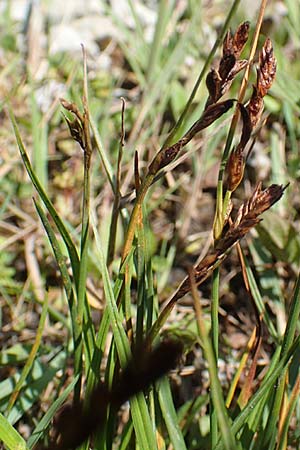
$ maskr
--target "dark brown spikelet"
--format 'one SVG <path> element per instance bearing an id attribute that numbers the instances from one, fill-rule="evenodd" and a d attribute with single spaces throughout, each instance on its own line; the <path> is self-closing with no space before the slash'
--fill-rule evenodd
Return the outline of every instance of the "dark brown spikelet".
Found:
<path id="1" fill-rule="evenodd" d="M 210 276 L 213 271 L 227 255 L 230 248 L 245 236 L 253 227 L 259 223 L 261 219 L 259 216 L 268 209 L 281 198 L 287 186 L 278 185 L 274 184 L 263 190 L 260 182 L 255 189 L 251 197 L 244 203 L 240 207 L 236 218 L 234 222 L 229 228 L 224 237 L 218 241 L 214 252 L 208 255 L 194 268 L 195 281 L 198 286 Z M 172 305 L 190 291 L 190 281 L 188 276 L 183 281 L 170 301 L 170 305 Z"/>
<path id="2" fill-rule="evenodd" d="M 223 57 L 230 55 L 234 53 L 233 46 L 233 35 L 231 31 L 232 30 L 228 30 L 223 41 Z"/>
<path id="3" fill-rule="evenodd" d="M 239 143 L 235 149 L 231 153 L 227 162 L 226 168 L 227 178 L 227 189 L 232 192 L 237 189 L 243 177 L 245 164 L 245 160 L 243 152 L 251 136 L 252 128 L 251 120 L 248 111 L 242 103 L 237 103 L 240 111 L 243 124 L 241 138 Z"/>
<path id="4" fill-rule="evenodd" d="M 221 95 L 220 95 L 222 83 L 222 80 L 220 76 L 218 71 L 215 69 L 211 69 L 206 78 L 206 84 L 209 94 L 210 103 L 207 103 L 207 106 L 212 103 L 215 103 Z"/>
<path id="5" fill-rule="evenodd" d="M 236 75 L 247 66 L 247 60 L 239 60 L 240 55 L 247 41 L 249 33 L 249 22 L 244 22 L 239 27 L 234 35 L 229 30 L 226 35 L 223 42 L 223 55 L 219 64 L 218 70 L 214 69 L 207 75 L 206 84 L 209 92 L 209 96 L 206 107 L 218 101 L 229 89 Z"/>
<path id="6" fill-rule="evenodd" d="M 238 103 L 238 106 L 240 111 L 243 124 L 241 138 L 238 147 L 244 150 L 245 147 L 249 140 L 251 136 L 252 128 L 251 120 L 250 117 L 249 112 L 242 103 Z"/>
<path id="7" fill-rule="evenodd" d="M 77 117 L 72 121 L 70 120 L 64 115 L 66 121 L 68 125 L 72 138 L 79 143 L 82 149 L 86 148 L 85 147 L 84 134 L 83 128 L 81 123 L 78 119 Z"/>
<path id="8" fill-rule="evenodd" d="M 236 227 L 242 223 L 244 219 L 250 216 L 254 216 L 257 217 L 267 210 L 275 203 L 281 198 L 287 186 L 285 186 L 274 184 L 263 190 L 262 187 L 262 183 L 260 182 L 255 189 L 251 197 L 246 202 L 242 204 L 238 211 L 237 216 L 234 223 L 234 227 Z"/>
<path id="9" fill-rule="evenodd" d="M 267 93 L 269 89 L 270 89 L 275 78 L 276 70 L 277 62 L 276 64 L 276 59 L 273 52 L 273 48 L 271 40 L 267 38 L 261 51 L 259 55 L 259 67 L 257 75 L 257 88 L 259 93 L 263 98 Z"/>
<path id="10" fill-rule="evenodd" d="M 223 55 L 225 56 L 230 55 L 234 55 L 237 60 L 240 56 L 249 36 L 250 22 L 246 21 L 239 25 L 239 26 L 234 35 L 233 35 L 231 31 L 229 30 L 226 35 L 223 42 Z"/>
<path id="11" fill-rule="evenodd" d="M 245 45 L 247 41 L 249 36 L 250 22 L 246 21 L 241 24 L 240 25 L 234 35 L 233 40 L 233 52 L 236 58 L 239 58 Z"/>
<path id="12" fill-rule="evenodd" d="M 268 92 L 271 87 L 276 75 L 276 59 L 273 52 L 273 48 L 271 40 L 268 38 L 265 42 L 263 47 L 259 55 L 259 66 L 257 70 L 257 79 L 256 84 L 253 88 L 252 95 L 248 107 L 247 107 L 249 114 L 252 126 L 253 129 L 260 119 L 263 109 L 264 105 L 263 98 Z"/>
<path id="13" fill-rule="evenodd" d="M 59 99 L 63 107 L 74 115 L 74 120 L 72 121 L 64 115 L 66 121 L 68 125 L 72 138 L 79 143 L 82 149 L 85 150 L 86 146 L 86 142 L 83 123 L 84 123 L 84 119 L 78 108 L 76 104 L 72 102 L 68 102 L 68 101 L 64 99 Z"/>
<path id="14" fill-rule="evenodd" d="M 230 74 L 235 66 L 236 62 L 236 56 L 235 58 L 234 54 L 229 54 L 222 57 L 219 67 L 219 75 L 221 79 L 222 79 L 224 83 L 226 79 L 228 79 L 229 74 Z"/>
<path id="15" fill-rule="evenodd" d="M 247 108 L 249 115 L 251 123 L 252 129 L 256 126 L 259 121 L 263 111 L 264 105 L 263 97 L 259 94 L 257 89 L 256 86 L 253 86 L 253 90 L 251 98 Z"/>
<path id="16" fill-rule="evenodd" d="M 251 197 L 244 203 L 240 207 L 233 225 L 229 229 L 225 236 L 218 243 L 216 249 L 223 254 L 225 252 L 233 245 L 248 233 L 249 230 L 259 223 L 261 219 L 259 216 L 268 209 L 281 198 L 287 186 L 273 184 L 262 191 L 262 185 L 260 182 L 255 189 Z"/>
<path id="17" fill-rule="evenodd" d="M 236 190 L 240 183 L 243 177 L 244 171 L 245 162 L 241 147 L 238 147 L 236 150 L 232 151 L 229 157 L 227 164 L 227 189 L 232 192 Z"/>

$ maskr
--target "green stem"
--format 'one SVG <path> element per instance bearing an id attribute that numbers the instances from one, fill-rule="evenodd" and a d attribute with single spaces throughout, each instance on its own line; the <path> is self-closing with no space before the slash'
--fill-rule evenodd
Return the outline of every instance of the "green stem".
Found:
<path id="1" fill-rule="evenodd" d="M 148 173 L 141 186 L 138 192 L 137 196 L 130 218 L 127 231 L 122 257 L 122 264 L 130 252 L 130 251 L 134 237 L 136 225 L 140 212 L 140 208 L 147 192 L 153 181 L 154 175 Z"/>
<path id="2" fill-rule="evenodd" d="M 235 114 L 231 123 L 230 129 L 228 133 L 224 150 L 220 166 L 218 177 L 217 189 L 216 206 L 216 210 L 214 222 L 214 235 L 215 239 L 219 239 L 221 235 L 223 229 L 225 216 L 227 211 L 227 207 L 223 201 L 223 182 L 224 174 L 232 143 L 234 135 L 236 125 L 237 115 L 238 110 L 237 109 Z M 231 194 L 231 192 L 228 198 L 228 195 L 226 191 L 225 197 L 229 201 Z"/>
<path id="3" fill-rule="evenodd" d="M 218 317 L 219 301 L 219 285 L 220 277 L 219 268 L 217 268 L 213 271 L 212 280 L 212 295 L 211 318 L 211 327 L 212 347 L 214 352 L 215 358 L 215 362 L 216 370 L 217 372 L 218 358 L 218 347 L 219 325 Z M 217 414 L 213 400 L 212 394 L 212 390 L 211 388 L 210 409 L 211 407 L 210 419 L 211 433 L 210 431 L 211 441 L 211 448 L 214 448 L 218 441 L 218 421 Z"/>
<path id="4" fill-rule="evenodd" d="M 199 336 L 201 340 L 206 361 L 207 361 L 210 379 L 210 384 L 211 402 L 212 402 L 220 430 L 223 444 L 226 450 L 232 450 L 238 448 L 236 444 L 234 435 L 231 429 L 231 425 L 229 419 L 226 408 L 224 403 L 222 389 L 218 378 L 217 361 L 215 355 L 215 350 L 212 342 L 209 338 L 204 322 L 201 305 L 196 286 L 191 278 L 191 290 L 194 301 Z M 215 278 L 218 282 L 218 277 Z"/>
<path id="5" fill-rule="evenodd" d="M 90 175 L 89 166 L 90 156 L 85 151 L 84 160 L 84 185 L 82 205 L 82 222 L 81 239 L 80 262 L 79 273 L 78 292 L 77 315 L 76 319 L 77 325 L 81 331 L 79 336 L 77 336 L 78 340 L 76 344 L 75 353 L 75 359 L 74 363 L 75 375 L 83 373 L 82 372 L 83 335 L 82 337 L 83 323 L 83 316 L 86 292 L 87 267 L 88 261 L 89 228 L 90 193 Z M 78 401 L 80 397 L 81 381 L 79 377 L 79 380 L 74 391 L 74 400 Z"/>

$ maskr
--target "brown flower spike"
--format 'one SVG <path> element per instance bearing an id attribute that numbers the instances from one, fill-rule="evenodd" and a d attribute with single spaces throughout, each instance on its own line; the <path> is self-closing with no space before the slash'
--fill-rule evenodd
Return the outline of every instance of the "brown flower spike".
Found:
<path id="1" fill-rule="evenodd" d="M 245 202 L 240 207 L 236 218 L 234 222 L 229 228 L 224 237 L 218 241 L 217 245 L 214 252 L 208 255 L 194 268 L 195 272 L 195 281 L 198 286 L 202 283 L 210 276 L 212 272 L 227 255 L 229 249 L 247 234 L 250 230 L 261 221 L 260 215 L 268 209 L 281 198 L 287 186 L 278 185 L 274 184 L 263 190 L 260 182 L 255 189 L 251 197 Z M 184 296 L 190 289 L 190 278 L 186 277 L 170 301 L 171 305 Z"/>
<path id="2" fill-rule="evenodd" d="M 228 160 L 226 168 L 227 178 L 227 189 L 232 192 L 236 190 L 242 180 L 244 172 L 245 163 L 245 159 L 243 153 L 246 146 L 251 136 L 252 128 L 249 114 L 246 108 L 241 103 L 237 103 L 240 111 L 243 124 L 241 137 L 239 143 L 235 149 L 231 153 Z"/>
<path id="3" fill-rule="evenodd" d="M 252 128 L 254 128 L 258 122 L 261 116 L 263 109 L 264 105 L 263 98 L 268 92 L 272 85 L 275 78 L 276 72 L 276 59 L 273 52 L 273 48 L 271 40 L 267 38 L 261 51 L 259 55 L 259 66 L 257 70 L 257 79 L 256 84 L 253 88 L 252 96 L 249 103 L 247 107 L 249 114 Z"/>
<path id="4" fill-rule="evenodd" d="M 247 60 L 239 60 L 240 55 L 247 41 L 249 33 L 249 22 L 244 22 L 239 27 L 234 35 L 228 30 L 223 42 L 223 55 L 220 61 L 218 70 L 213 69 L 207 74 L 206 83 L 209 93 L 209 97 L 206 106 L 210 105 L 218 101 L 229 89 L 233 80 L 238 73 L 245 68 L 247 64 Z"/>

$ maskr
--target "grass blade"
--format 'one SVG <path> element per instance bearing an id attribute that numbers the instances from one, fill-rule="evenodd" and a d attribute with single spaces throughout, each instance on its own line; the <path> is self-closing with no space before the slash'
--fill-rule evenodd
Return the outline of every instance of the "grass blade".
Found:
<path id="1" fill-rule="evenodd" d="M 296 283 L 288 317 L 288 320 L 283 340 L 281 351 L 281 355 L 282 360 L 285 360 L 289 352 L 289 350 L 295 337 L 300 311 L 300 275 L 299 273 Z M 265 446 L 268 442 L 273 447 L 276 439 L 277 428 L 276 425 L 278 421 L 281 406 L 283 399 L 285 384 L 285 370 L 280 374 L 280 378 L 278 381 L 279 387 L 276 391 L 271 409 L 273 414 L 270 414 L 268 422 L 266 426 L 266 431 L 263 442 Z"/>
<path id="2" fill-rule="evenodd" d="M 171 442 L 174 450 L 185 450 L 186 446 L 182 432 L 179 426 L 177 416 L 172 397 L 169 381 L 167 377 L 163 377 L 157 384 L 159 401 L 164 420 L 166 425 Z"/>
<path id="3" fill-rule="evenodd" d="M 9 450 L 25 450 L 27 449 L 25 440 L 22 437 L 8 421 L 0 412 L 0 439 L 8 449 Z"/>
<path id="4" fill-rule="evenodd" d="M 79 271 L 79 259 L 78 255 L 77 250 L 72 240 L 70 235 L 55 209 L 53 204 L 48 197 L 45 191 L 40 183 L 38 178 L 35 173 L 28 157 L 26 150 L 22 141 L 18 127 L 11 107 L 9 107 L 9 112 L 10 118 L 12 123 L 18 146 L 19 150 L 25 166 L 27 172 L 34 186 L 52 218 L 56 225 L 66 245 L 71 260 L 72 268 L 75 280 L 77 279 Z"/>
<path id="5" fill-rule="evenodd" d="M 130 359 L 131 353 L 129 343 L 123 327 L 122 320 L 116 302 L 110 280 L 102 248 L 102 245 L 96 227 L 95 220 L 92 215 L 92 219 L 91 221 L 97 248 L 100 268 L 103 278 L 104 288 L 110 320 L 116 346 L 121 367 L 125 368 Z M 138 442 L 143 450 L 153 450 L 157 448 L 155 436 L 153 431 L 150 416 L 146 404 L 144 394 L 140 393 L 130 399 L 131 411 L 134 427 Z"/>
<path id="6" fill-rule="evenodd" d="M 248 418 L 262 398 L 270 389 L 274 384 L 279 376 L 284 375 L 285 370 L 289 363 L 290 359 L 294 354 L 300 344 L 300 337 L 299 335 L 286 354 L 285 357 L 278 361 L 277 365 L 273 368 L 272 373 L 268 373 L 259 388 L 251 398 L 246 406 L 235 419 L 231 427 L 232 432 L 235 436 L 247 422 Z M 214 450 L 220 450 L 225 448 L 222 442 L 220 440 Z"/>
<path id="7" fill-rule="evenodd" d="M 209 338 L 204 324 L 201 305 L 196 286 L 193 280 L 193 276 L 192 273 L 190 278 L 191 286 L 191 290 L 194 301 L 194 307 L 195 307 L 198 330 L 206 360 L 207 360 L 210 378 L 211 388 L 211 394 L 212 400 L 216 413 L 221 434 L 221 441 L 226 450 L 238 449 L 238 447 L 234 437 L 227 412 L 224 402 L 221 385 L 218 378 L 217 365 L 213 345 Z"/>
<path id="8" fill-rule="evenodd" d="M 39 349 L 41 343 L 42 335 L 48 311 L 48 296 L 46 292 L 41 315 L 38 328 L 36 333 L 36 337 L 30 353 L 23 369 L 20 377 L 11 395 L 8 406 L 7 411 L 9 413 L 16 401 L 20 393 L 22 387 L 32 367 L 34 360 Z"/>
<path id="9" fill-rule="evenodd" d="M 64 403 L 68 398 L 68 397 L 74 388 L 79 378 L 78 374 L 67 387 L 59 396 L 49 408 L 43 418 L 41 419 L 28 440 L 27 444 L 29 449 L 33 448 L 34 446 L 42 437 L 53 418 L 56 412 Z"/>

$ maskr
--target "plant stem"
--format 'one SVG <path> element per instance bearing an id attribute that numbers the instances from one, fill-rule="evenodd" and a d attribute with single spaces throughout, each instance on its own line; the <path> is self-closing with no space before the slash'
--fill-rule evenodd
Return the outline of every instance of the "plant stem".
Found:
<path id="1" fill-rule="evenodd" d="M 215 358 L 216 372 L 218 369 L 218 348 L 219 326 L 218 316 L 219 300 L 219 282 L 220 276 L 218 267 L 213 271 L 212 280 L 212 295 L 211 318 L 211 329 L 212 347 L 214 352 Z M 211 441 L 211 448 L 214 448 L 217 443 L 218 439 L 218 425 L 217 416 L 212 396 L 212 390 L 210 393 L 211 396 L 210 401 L 210 423 L 211 429 L 210 433 Z"/>
<path id="2" fill-rule="evenodd" d="M 239 109 L 237 106 L 233 116 L 227 138 L 220 166 L 218 178 L 217 190 L 216 211 L 214 225 L 214 235 L 217 240 L 220 236 L 223 228 L 226 212 L 225 205 L 223 205 L 223 181 L 226 164 L 228 159 L 236 127 L 239 117 Z M 247 86 L 248 86 L 250 69 L 251 69 L 256 50 L 261 27 L 267 2 L 267 0 L 262 0 L 261 3 L 255 30 L 253 37 L 247 65 L 245 71 L 242 81 L 238 96 L 238 103 L 242 103 L 244 98 Z"/>
<path id="3" fill-rule="evenodd" d="M 136 200 L 131 214 L 124 245 L 122 256 L 122 263 L 124 262 L 130 251 L 134 237 L 136 225 L 138 219 L 140 214 L 140 208 L 147 192 L 152 183 L 154 176 L 153 174 L 147 174 L 147 175 L 142 184 L 137 194 Z"/>
<path id="4" fill-rule="evenodd" d="M 84 158 L 84 183 L 82 203 L 82 220 L 81 239 L 78 293 L 77 316 L 77 323 L 81 331 L 76 349 L 75 350 L 75 374 L 82 374 L 83 332 L 83 324 L 84 306 L 86 298 L 86 285 L 88 258 L 89 236 L 90 193 L 90 169 L 92 150 L 90 131 L 88 101 L 87 74 L 86 54 L 84 47 L 83 47 L 84 75 L 83 98 L 84 115 L 83 116 L 83 130 L 85 139 Z M 79 380 L 74 391 L 74 402 L 79 401 L 80 397 L 81 383 L 80 377 Z"/>
<path id="5" fill-rule="evenodd" d="M 214 407 L 214 411 L 219 425 L 223 444 L 226 450 L 232 450 L 237 448 L 234 436 L 232 432 L 226 408 L 224 403 L 222 389 L 218 377 L 217 364 L 215 356 L 215 352 L 211 340 L 210 340 L 206 329 L 204 323 L 201 305 L 193 274 L 191 273 L 190 279 L 191 285 L 191 291 L 194 301 L 199 336 L 203 345 L 204 354 L 207 361 L 210 378 L 210 389 L 212 402 Z M 217 441 L 217 436 L 213 439 Z M 216 441 L 214 445 L 218 444 Z"/>

